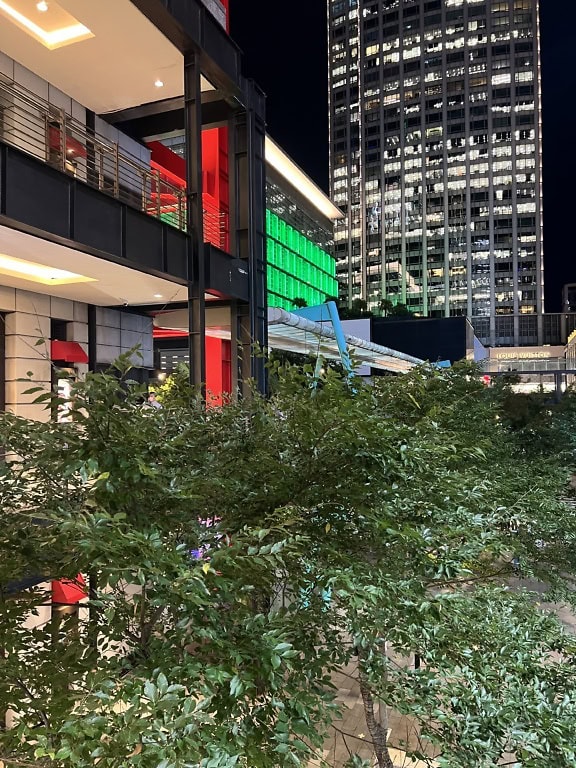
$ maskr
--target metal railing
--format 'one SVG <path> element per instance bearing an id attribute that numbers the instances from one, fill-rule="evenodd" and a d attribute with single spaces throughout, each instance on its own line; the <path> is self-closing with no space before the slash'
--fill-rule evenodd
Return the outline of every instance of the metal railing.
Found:
<path id="1" fill-rule="evenodd" d="M 229 252 L 229 215 L 221 211 L 210 199 L 207 194 L 203 194 L 203 229 L 204 241 L 210 243 L 224 251 Z"/>
<path id="2" fill-rule="evenodd" d="M 184 186 L 174 184 L 165 177 L 160 168 L 151 169 L 148 162 L 120 148 L 118 144 L 91 130 L 61 109 L 47 102 L 18 84 L 0 79 L 0 140 L 19 149 L 99 190 L 107 193 L 127 204 L 150 215 L 161 219 L 181 230 L 186 230 L 186 191 Z"/>

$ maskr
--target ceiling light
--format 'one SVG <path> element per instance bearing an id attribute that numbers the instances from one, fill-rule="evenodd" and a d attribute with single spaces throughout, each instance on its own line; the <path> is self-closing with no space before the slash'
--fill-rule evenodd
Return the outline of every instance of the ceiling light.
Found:
<path id="1" fill-rule="evenodd" d="M 154 294 L 154 298 L 163 298 L 163 295 L 161 294 Z"/>
<path id="2" fill-rule="evenodd" d="M 164 86 L 164 84 L 162 80 L 158 78 L 159 79 L 156 79 L 154 83 L 155 87 L 159 88 Z"/>
<path id="3" fill-rule="evenodd" d="M 63 285 L 71 283 L 88 282 L 96 281 L 96 279 L 88 277 L 72 272 L 9 256 L 4 254 L 0 254 L 0 274 L 19 278 L 47 285 Z"/>
<path id="4" fill-rule="evenodd" d="M 24 31 L 47 48 L 51 50 L 73 43 L 93 37 L 93 33 L 84 25 L 80 23 L 70 14 L 65 12 L 63 16 L 63 26 L 49 31 L 17 9 L 8 0 L 0 0 L 0 12 L 11 20 Z M 49 7 L 46 0 L 41 0 L 35 5 L 38 11 L 45 12 Z"/>

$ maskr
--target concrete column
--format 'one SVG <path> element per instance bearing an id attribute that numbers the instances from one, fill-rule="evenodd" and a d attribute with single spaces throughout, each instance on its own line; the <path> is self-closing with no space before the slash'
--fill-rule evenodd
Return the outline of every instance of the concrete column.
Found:
<path id="1" fill-rule="evenodd" d="M 39 393 L 28 395 L 24 394 L 25 390 L 37 386 L 43 386 L 48 392 L 51 388 L 52 374 L 50 347 L 50 297 L 25 291 L 16 290 L 14 298 L 14 311 L 9 311 L 6 316 L 6 409 L 20 416 L 41 421 L 48 421 L 51 417 L 50 409 L 45 403 L 37 404 L 32 402 Z"/>

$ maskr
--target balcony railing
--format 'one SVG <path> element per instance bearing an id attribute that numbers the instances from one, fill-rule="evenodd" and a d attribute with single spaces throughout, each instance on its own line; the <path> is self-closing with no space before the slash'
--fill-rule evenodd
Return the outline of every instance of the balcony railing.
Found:
<path id="1" fill-rule="evenodd" d="M 118 144 L 92 131 L 61 109 L 47 102 L 18 84 L 0 80 L 0 140 L 15 147 L 113 197 L 152 216 L 159 218 L 182 230 L 186 230 L 186 186 L 172 184 L 158 168 L 152 169 L 147 159 L 142 159 L 120 148 Z"/>
<path id="2" fill-rule="evenodd" d="M 209 193 L 203 192 L 202 200 L 203 210 L 203 232 L 204 242 L 208 242 L 228 253 L 229 247 L 229 214 L 220 210 L 213 197 Z M 150 161 L 150 166 L 161 182 L 166 182 L 179 189 L 184 197 L 186 192 L 186 185 L 184 180 L 174 173 L 163 167 L 154 161 Z M 165 202 L 161 215 L 166 218 L 172 215 L 172 210 L 169 202 Z"/>
<path id="3" fill-rule="evenodd" d="M 203 228 L 204 240 L 227 252 L 229 251 L 229 214 L 219 210 L 219 209 L 206 193 L 203 196 Z"/>

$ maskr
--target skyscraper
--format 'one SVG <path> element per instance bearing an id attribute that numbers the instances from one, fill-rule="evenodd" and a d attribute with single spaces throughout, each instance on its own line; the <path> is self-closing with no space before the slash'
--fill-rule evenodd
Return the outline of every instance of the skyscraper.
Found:
<path id="1" fill-rule="evenodd" d="M 540 62 L 538 0 L 328 0 L 331 192 L 334 202 L 346 212 L 346 218 L 336 225 L 335 242 L 340 295 L 349 300 L 364 298 L 372 310 L 385 298 L 406 304 L 414 313 L 430 316 L 469 315 L 480 339 L 489 344 L 541 344 L 543 303 Z"/>

